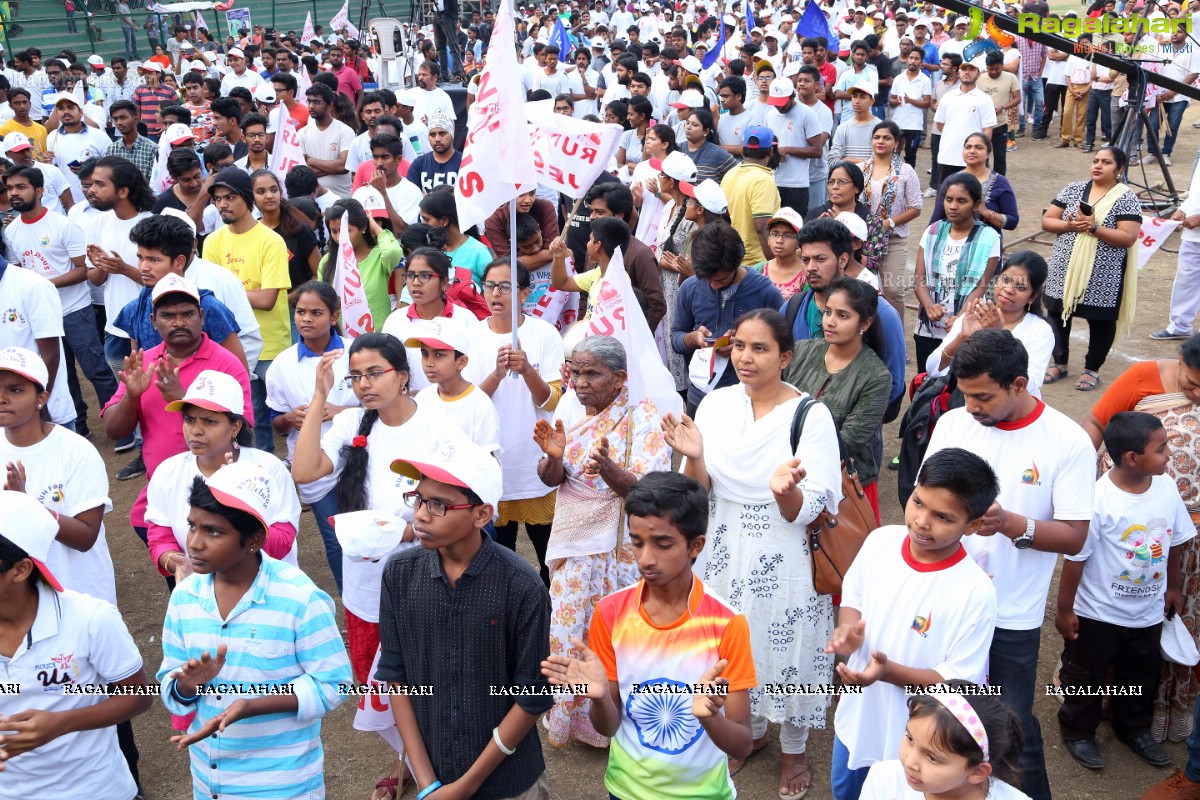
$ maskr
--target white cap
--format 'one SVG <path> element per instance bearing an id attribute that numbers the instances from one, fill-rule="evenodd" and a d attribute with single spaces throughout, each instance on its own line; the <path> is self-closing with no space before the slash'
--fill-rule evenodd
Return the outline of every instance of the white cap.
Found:
<path id="1" fill-rule="evenodd" d="M 859 81 L 848 89 L 851 94 L 856 91 L 867 93 L 873 97 L 879 93 L 878 82 L 870 79 L 865 79 Z"/>
<path id="2" fill-rule="evenodd" d="M 866 242 L 868 238 L 868 230 L 866 222 L 858 215 L 849 211 L 842 211 L 835 218 L 836 221 L 840 222 L 848 228 L 852 237 L 862 242 Z"/>
<path id="3" fill-rule="evenodd" d="M 703 70 L 703 66 L 699 59 L 693 55 L 689 55 L 677 63 L 686 71 L 693 74 L 698 74 Z"/>
<path id="4" fill-rule="evenodd" d="M 436 112 L 431 114 L 426 127 L 429 132 L 438 129 L 453 133 L 455 129 L 455 119 L 444 112 Z"/>
<path id="5" fill-rule="evenodd" d="M 61 103 L 68 102 L 76 106 L 80 106 L 79 98 L 71 92 L 59 92 L 53 96 L 53 106 L 57 106 Z"/>
<path id="6" fill-rule="evenodd" d="M 174 273 L 170 273 L 159 280 L 152 291 L 152 305 L 157 305 L 158 301 L 164 296 L 171 293 L 180 293 L 190 296 L 199 303 L 200 299 L 199 292 L 194 283 Z"/>
<path id="7" fill-rule="evenodd" d="M 987 70 L 986 57 L 986 53 L 976 57 L 968 62 L 964 62 L 964 65 L 969 65 L 974 67 L 981 72 L 985 72 Z"/>
<path id="8" fill-rule="evenodd" d="M 49 376 L 48 370 L 41 356 L 27 349 L 13 346 L 0 350 L 0 371 L 13 372 L 45 388 L 48 384 Z"/>
<path id="9" fill-rule="evenodd" d="M 167 207 L 161 213 L 165 216 L 171 216 L 181 220 L 189 226 L 194 237 L 197 232 L 197 228 L 196 224 L 186 212 L 177 208 Z"/>
<path id="10" fill-rule="evenodd" d="M 0 517 L 0 535 L 25 552 L 41 574 L 54 589 L 62 591 L 63 587 L 46 566 L 45 561 L 59 531 L 59 524 L 49 510 L 31 496 L 23 492 L 0 490 L 0 507 L 5 511 Z"/>
<path id="11" fill-rule="evenodd" d="M 194 50 L 194 45 L 189 41 L 186 40 L 180 43 L 180 50 Z"/>
<path id="12" fill-rule="evenodd" d="M 3 137 L 3 148 L 6 152 L 10 152 L 23 149 L 32 148 L 32 144 L 29 138 L 24 134 L 16 131 L 12 131 Z"/>
<path id="13" fill-rule="evenodd" d="M 772 106 L 782 106 L 786 105 L 788 99 L 794 96 L 795 92 L 795 86 L 789 77 L 777 77 L 770 83 L 769 87 L 767 103 Z"/>
<path id="14" fill-rule="evenodd" d="M 231 58 L 236 57 L 245 59 L 245 54 L 240 48 L 236 48 L 236 47 L 229 50 L 227 54 L 227 58 Z"/>
<path id="15" fill-rule="evenodd" d="M 373 216 L 378 217 L 388 217 L 388 214 L 382 193 L 371 185 L 363 185 L 353 193 L 352 198 L 360 203 L 367 212 Z"/>
<path id="16" fill-rule="evenodd" d="M 172 412 L 181 410 L 186 405 L 194 405 L 212 411 L 245 415 L 245 400 L 241 384 L 233 376 L 214 370 L 205 370 L 200 372 L 185 392 L 183 399 L 169 403 L 164 409 Z M 167 277 L 178 277 L 171 275 Z"/>
<path id="17" fill-rule="evenodd" d="M 334 528 L 335 535 L 344 555 L 354 560 L 367 561 L 379 561 L 396 549 L 403 536 L 405 524 L 403 520 L 374 510 L 369 509 L 353 512 L 341 513 L 330 518 Z"/>
<path id="18" fill-rule="evenodd" d="M 669 104 L 672 108 L 680 109 L 687 108 L 704 108 L 706 104 L 704 95 L 700 91 L 693 89 L 688 89 L 681 93 L 677 101 Z"/>
<path id="19" fill-rule="evenodd" d="M 796 60 L 788 62 L 784 67 L 782 74 L 784 78 L 790 78 L 798 75 L 801 69 L 804 65 L 802 61 Z"/>
<path id="20" fill-rule="evenodd" d="M 924 18 L 918 18 L 913 24 L 914 31 L 918 27 L 924 27 L 928 30 L 931 26 L 928 20 Z"/>
<path id="21" fill-rule="evenodd" d="M 257 519 L 262 525 L 265 532 L 269 530 L 267 512 L 271 505 L 273 492 L 285 489 L 273 486 L 269 475 L 263 466 L 247 460 L 240 460 L 220 467 L 206 482 L 208 487 L 218 502 L 225 506 L 245 511 Z M 290 485 L 286 489 L 294 491 Z"/>
<path id="22" fill-rule="evenodd" d="M 256 101 L 271 104 L 277 102 L 277 97 L 276 92 L 271 82 L 263 82 L 256 87 L 253 91 L 253 96 Z"/>
<path id="23" fill-rule="evenodd" d="M 397 95 L 397 104 L 415 108 L 419 103 L 419 96 L 417 93 L 418 90 L 410 88 L 400 91 Z"/>
<path id="24" fill-rule="evenodd" d="M 774 39 L 778 42 L 780 40 L 781 36 L 780 32 L 772 26 L 771 27 L 767 27 L 763 34 L 764 40 L 768 38 Z"/>
<path id="25" fill-rule="evenodd" d="M 782 207 L 776 213 L 768 222 L 768 227 L 778 222 L 782 222 L 787 224 L 793 228 L 797 233 L 801 231 L 803 226 L 803 219 L 799 213 L 793 209 L 788 207 Z"/>
<path id="26" fill-rule="evenodd" d="M 194 139 L 194 135 L 190 127 L 182 123 L 173 123 L 166 129 L 162 135 L 162 139 L 172 145 L 178 145 L 186 141 Z"/>
<path id="27" fill-rule="evenodd" d="M 970 21 L 968 17 L 963 16 L 959 16 L 954 20 L 953 27 L 957 27 L 959 25 L 969 25 Z"/>
<path id="28" fill-rule="evenodd" d="M 450 324 L 448 319 L 441 316 L 432 320 L 423 322 L 416 328 L 415 333 L 404 341 L 405 346 L 411 348 L 418 348 L 423 345 L 436 350 L 452 350 L 465 354 L 469 347 L 469 340 L 465 329 L 462 325 Z"/>
<path id="29" fill-rule="evenodd" d="M 97 54 L 93 54 L 87 58 L 87 63 L 93 67 L 103 69 L 105 66 L 104 58 Z"/>
<path id="30" fill-rule="evenodd" d="M 683 184 L 679 187 L 684 194 L 694 198 L 708 211 L 718 214 L 725 213 L 728 208 L 727 197 L 719 184 L 711 179 L 707 179 L 694 186 Z"/>
<path id="31" fill-rule="evenodd" d="M 696 180 L 697 170 L 695 162 L 681 151 L 677 150 L 668 154 L 663 160 L 650 159 L 650 166 L 677 181 L 692 182 Z"/>
<path id="32" fill-rule="evenodd" d="M 199 60 L 192 60 L 188 65 L 190 71 L 206 72 L 208 68 L 206 64 Z"/>
<path id="33" fill-rule="evenodd" d="M 392 471 L 418 481 L 423 477 L 471 490 L 485 503 L 497 509 L 502 494 L 503 482 L 500 465 L 489 452 L 463 435 L 457 433 L 443 437 L 432 450 L 412 453 L 402 453 L 391 464 Z"/>
<path id="34" fill-rule="evenodd" d="M 147 71 L 161 73 L 163 72 L 162 65 L 156 62 L 150 61 L 146 61 L 141 63 L 139 68 Z"/>

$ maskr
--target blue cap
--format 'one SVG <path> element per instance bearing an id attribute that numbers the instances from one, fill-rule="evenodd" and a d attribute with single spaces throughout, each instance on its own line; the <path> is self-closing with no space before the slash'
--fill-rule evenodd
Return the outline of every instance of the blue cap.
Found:
<path id="1" fill-rule="evenodd" d="M 754 125 L 747 128 L 743 135 L 743 147 L 765 149 L 770 147 L 775 144 L 776 140 L 774 132 L 768 127 L 760 125 Z"/>

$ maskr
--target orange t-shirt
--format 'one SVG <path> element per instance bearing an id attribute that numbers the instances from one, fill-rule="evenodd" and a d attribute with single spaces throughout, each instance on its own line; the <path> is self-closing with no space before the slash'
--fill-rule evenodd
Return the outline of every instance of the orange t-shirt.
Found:
<path id="1" fill-rule="evenodd" d="M 1165 390 L 1157 362 L 1152 360 L 1135 363 L 1110 384 L 1091 412 L 1103 429 L 1117 412 L 1133 410 L 1139 401 L 1151 395 L 1162 394 Z"/>

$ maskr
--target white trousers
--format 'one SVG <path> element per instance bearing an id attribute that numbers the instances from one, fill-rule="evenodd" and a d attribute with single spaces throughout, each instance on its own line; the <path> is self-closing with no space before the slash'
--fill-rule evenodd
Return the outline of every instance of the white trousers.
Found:
<path id="1" fill-rule="evenodd" d="M 1173 333 L 1191 335 L 1195 318 L 1200 309 L 1200 242 L 1181 241 L 1178 257 L 1177 270 L 1172 290 L 1170 312 L 1170 321 L 1166 329 Z"/>
<path id="2" fill-rule="evenodd" d="M 781 751 L 785 754 L 804 754 L 806 750 L 809 728 L 797 726 L 787 722 L 781 724 L 780 739 Z M 757 740 L 766 735 L 768 723 L 766 716 L 752 715 L 751 721 L 753 739 Z"/>

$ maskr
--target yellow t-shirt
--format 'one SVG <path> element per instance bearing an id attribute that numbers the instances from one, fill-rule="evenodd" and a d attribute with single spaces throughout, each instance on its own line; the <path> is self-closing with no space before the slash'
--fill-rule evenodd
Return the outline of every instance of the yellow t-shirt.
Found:
<path id="1" fill-rule="evenodd" d="M 755 225 L 755 219 L 769 218 L 779 210 L 781 203 L 773 172 L 763 165 L 744 162 L 727 173 L 721 182 L 721 186 L 727 198 L 732 227 L 739 233 L 745 245 L 745 253 L 741 266 L 749 267 L 766 259 Z"/>
<path id="2" fill-rule="evenodd" d="M 574 278 L 575 283 L 580 290 L 586 292 L 588 296 L 587 305 L 587 317 L 591 315 L 596 300 L 598 296 L 599 288 L 601 282 L 602 274 L 599 267 L 595 267 L 582 273 L 575 275 Z"/>
<path id="3" fill-rule="evenodd" d="M 15 118 L 10 120 L 0 127 L 0 137 L 12 132 L 20 132 L 27 136 L 33 144 L 34 158 L 39 158 L 46 150 L 48 134 L 47 129 L 41 124 L 35 121 L 28 127 L 20 124 Z"/>
<path id="4" fill-rule="evenodd" d="M 270 310 L 253 309 L 264 341 L 259 361 L 269 361 L 291 345 L 289 311 L 286 291 L 290 288 L 287 248 L 282 237 L 259 222 L 245 234 L 234 234 L 229 227 L 221 227 L 205 240 L 203 255 L 204 259 L 225 267 L 238 277 L 247 291 L 266 289 L 280 289 L 278 299 Z"/>

